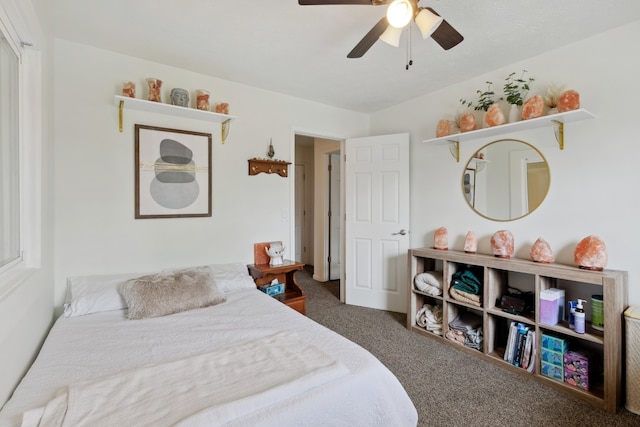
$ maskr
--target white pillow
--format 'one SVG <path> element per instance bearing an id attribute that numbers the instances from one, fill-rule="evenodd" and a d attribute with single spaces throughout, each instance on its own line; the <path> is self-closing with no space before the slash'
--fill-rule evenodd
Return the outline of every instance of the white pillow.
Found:
<path id="1" fill-rule="evenodd" d="M 213 272 L 214 278 L 219 290 L 223 293 L 229 293 L 244 289 L 256 289 L 255 282 L 249 274 L 247 265 L 240 263 L 228 263 L 226 264 L 217 264 L 209 265 L 209 267 Z"/>
<path id="2" fill-rule="evenodd" d="M 67 281 L 67 293 L 63 316 L 66 317 L 74 317 L 102 311 L 118 310 L 127 308 L 126 302 L 119 292 L 118 288 L 120 284 L 132 278 L 140 277 L 145 273 L 128 273 L 124 274 L 96 275 L 68 277 Z"/>

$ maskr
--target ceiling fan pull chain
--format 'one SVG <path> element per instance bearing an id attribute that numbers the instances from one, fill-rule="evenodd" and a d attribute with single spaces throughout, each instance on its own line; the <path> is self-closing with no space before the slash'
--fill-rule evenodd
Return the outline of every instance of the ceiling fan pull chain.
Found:
<path id="1" fill-rule="evenodd" d="M 407 38 L 407 63 L 405 69 L 409 71 L 409 67 L 413 65 L 412 54 L 411 45 L 412 47 L 411 33 L 412 35 L 411 26 L 412 22 L 411 24 L 407 26 L 408 37 Z"/>

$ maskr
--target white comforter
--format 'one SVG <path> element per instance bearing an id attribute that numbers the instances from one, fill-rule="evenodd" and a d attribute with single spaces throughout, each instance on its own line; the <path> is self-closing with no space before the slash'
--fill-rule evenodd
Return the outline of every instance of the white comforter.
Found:
<path id="1" fill-rule="evenodd" d="M 33 366 L 0 413 L 0 425 L 20 426 L 25 411 L 43 407 L 70 384 L 94 380 L 150 364 L 161 364 L 207 353 L 223 351 L 233 344 L 243 346 L 283 332 L 293 332 L 301 339 L 301 348 L 316 347 L 335 359 L 349 371 L 343 375 L 335 371 L 317 384 L 290 387 L 280 398 L 262 401 L 262 405 L 249 402 L 235 405 L 244 408 L 227 419 L 214 423 L 202 413 L 181 425 L 270 426 L 414 426 L 418 423 L 416 410 L 398 380 L 372 355 L 353 343 L 256 290 L 245 290 L 228 295 L 228 301 L 221 305 L 157 318 L 131 321 L 124 318 L 124 311 L 117 310 L 79 317 L 58 319 Z M 289 367 L 288 360 L 272 360 L 284 373 Z M 254 376 L 247 376 L 247 382 L 255 381 Z"/>

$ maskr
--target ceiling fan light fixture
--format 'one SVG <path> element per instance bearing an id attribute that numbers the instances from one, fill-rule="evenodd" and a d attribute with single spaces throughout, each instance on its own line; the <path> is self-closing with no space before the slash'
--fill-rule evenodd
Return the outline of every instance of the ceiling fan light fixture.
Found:
<path id="1" fill-rule="evenodd" d="M 399 45 L 403 30 L 402 28 L 398 28 L 388 25 L 386 29 L 383 34 L 379 36 L 379 39 L 388 44 L 395 47 L 399 47 Z"/>
<path id="2" fill-rule="evenodd" d="M 419 13 L 415 16 L 415 21 L 422 35 L 423 39 L 425 39 L 432 35 L 434 31 L 438 28 L 443 21 L 443 17 L 439 16 L 424 8 L 420 8 Z"/>
<path id="3" fill-rule="evenodd" d="M 387 18 L 389 25 L 398 28 L 402 28 L 409 24 L 412 18 L 414 13 L 412 3 L 408 0 L 394 0 L 389 6 L 387 10 Z"/>

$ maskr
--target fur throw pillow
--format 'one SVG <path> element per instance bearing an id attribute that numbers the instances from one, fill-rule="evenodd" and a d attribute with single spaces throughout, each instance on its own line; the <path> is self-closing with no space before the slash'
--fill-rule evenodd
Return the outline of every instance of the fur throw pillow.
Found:
<path id="1" fill-rule="evenodd" d="M 216 284 L 211 270 L 207 267 L 198 267 L 169 271 L 164 271 L 160 273 L 147 275 L 125 281 L 120 287 L 120 291 L 128 306 L 128 319 L 140 319 L 150 317 L 156 317 L 214 305 L 225 302 L 226 298 L 220 293 Z"/>

